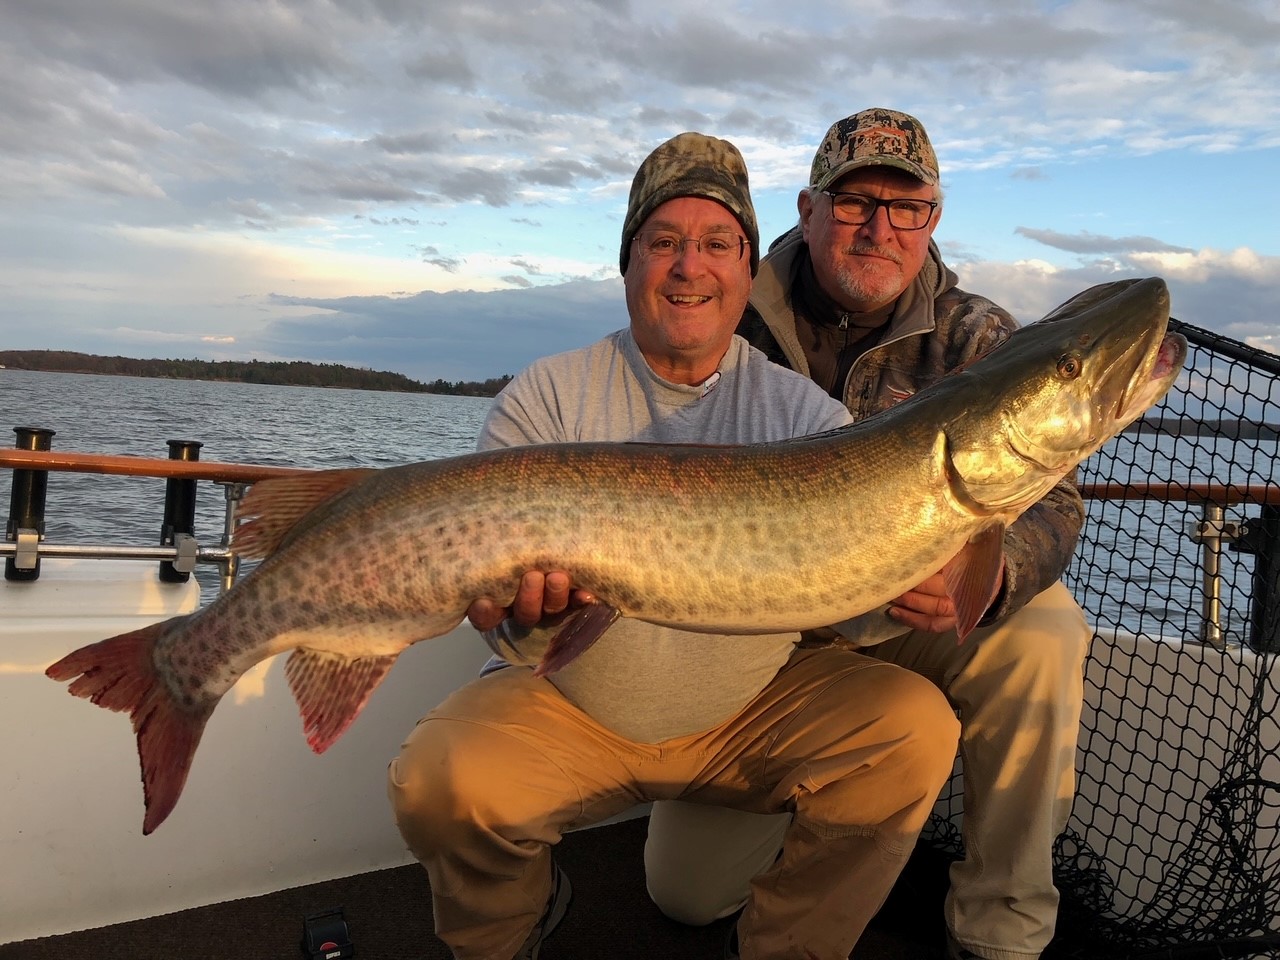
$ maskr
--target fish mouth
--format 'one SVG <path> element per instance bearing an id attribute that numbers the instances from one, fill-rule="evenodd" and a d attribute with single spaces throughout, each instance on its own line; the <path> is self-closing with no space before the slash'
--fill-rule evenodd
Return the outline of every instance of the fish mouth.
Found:
<path id="1" fill-rule="evenodd" d="M 1074 299 L 1080 312 L 1110 314 L 1104 329 L 1085 350 L 1102 369 L 1095 387 L 1097 414 L 1114 422 L 1109 432 L 1104 422 L 1097 424 L 1105 433 L 1118 431 L 1140 416 L 1167 391 L 1180 371 L 1187 352 L 1186 339 L 1168 331 L 1170 297 L 1164 281 L 1158 278 L 1145 278 L 1098 286 Z"/>
<path id="2" fill-rule="evenodd" d="M 1188 343 L 1183 335 L 1166 331 L 1157 348 L 1144 358 L 1143 366 L 1133 378 L 1117 404 L 1115 418 L 1124 423 L 1137 417 L 1129 411 L 1144 411 L 1161 396 L 1182 369 L 1188 353 Z"/>
<path id="3" fill-rule="evenodd" d="M 1162 280 L 1142 280 L 1129 290 L 1150 296 L 1143 288 L 1148 284 L 1160 284 L 1160 290 L 1149 305 L 1148 316 L 1139 316 L 1139 321 L 1148 325 L 1148 334 L 1137 339 L 1127 353 L 1137 353 L 1136 359 L 1121 354 L 1110 366 L 1124 379 L 1111 415 L 1119 424 L 1126 425 L 1143 413 L 1164 394 L 1182 369 L 1189 348 L 1183 335 L 1168 331 L 1169 297 Z M 1122 320 L 1117 327 L 1128 326 L 1133 320 Z M 1127 368 L 1132 370 L 1125 379 L 1123 371 Z"/>

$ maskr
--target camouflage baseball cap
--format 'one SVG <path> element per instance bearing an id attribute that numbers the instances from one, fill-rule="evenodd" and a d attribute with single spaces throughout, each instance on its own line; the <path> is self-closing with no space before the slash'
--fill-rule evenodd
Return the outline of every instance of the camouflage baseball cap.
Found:
<path id="1" fill-rule="evenodd" d="M 929 186 L 939 183 L 939 171 L 936 156 L 923 125 L 916 118 L 901 112 L 884 108 L 870 108 L 836 122 L 828 131 L 816 153 L 811 167 L 810 186 L 823 191 L 851 170 L 867 166 L 889 166 L 906 171 Z"/>
<path id="2" fill-rule="evenodd" d="M 751 274 L 755 277 L 759 260 L 759 235 L 757 221 L 749 190 L 747 169 L 739 150 L 728 141 L 693 132 L 684 132 L 657 147 L 641 164 L 633 180 L 621 239 L 620 270 L 625 275 L 629 263 L 631 243 L 635 235 L 655 209 L 667 201 L 682 197 L 700 197 L 720 203 L 737 218 L 749 243 Z"/>

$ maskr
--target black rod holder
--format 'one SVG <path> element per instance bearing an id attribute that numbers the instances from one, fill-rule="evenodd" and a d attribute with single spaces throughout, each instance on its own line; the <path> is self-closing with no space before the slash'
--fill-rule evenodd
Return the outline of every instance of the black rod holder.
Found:
<path id="1" fill-rule="evenodd" d="M 1259 654 L 1280 654 L 1280 506 L 1263 504 L 1260 516 L 1247 519 L 1244 524 L 1244 536 L 1234 548 L 1254 555 L 1256 559 L 1254 569 L 1250 635 L 1248 645 Z"/>
<path id="2" fill-rule="evenodd" d="M 48 472 L 43 470 L 15 469 L 13 473 L 9 514 L 6 526 L 5 541 L 18 542 L 20 530 L 35 530 L 38 539 L 42 539 L 45 531 L 45 512 Z M 50 429 L 14 426 L 16 450 L 47 451 L 51 449 L 51 441 L 56 431 Z M 40 561 L 37 553 L 34 564 L 28 565 L 17 557 L 6 557 L 4 576 L 7 581 L 35 581 L 40 575 Z"/>
<path id="3" fill-rule="evenodd" d="M 178 534 L 194 534 L 197 481 L 193 479 L 168 478 L 166 482 L 164 517 L 160 541 L 161 546 L 174 546 Z M 197 461 L 202 442 L 170 439 L 168 443 L 170 460 Z M 164 582 L 176 583 L 187 582 L 191 574 L 177 569 L 171 561 L 161 561 L 159 565 L 159 579 Z"/>

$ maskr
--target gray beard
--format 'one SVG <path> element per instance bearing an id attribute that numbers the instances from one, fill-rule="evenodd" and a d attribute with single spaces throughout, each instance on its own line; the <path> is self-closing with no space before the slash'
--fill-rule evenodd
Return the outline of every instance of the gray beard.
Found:
<path id="1" fill-rule="evenodd" d="M 884 280 L 873 280 L 854 265 L 843 263 L 836 269 L 836 281 L 841 291 L 851 302 L 880 305 L 885 303 L 897 296 L 900 277 Z M 887 257 L 901 268 L 901 260 L 896 256 L 873 247 L 855 248 L 845 252 L 852 254 L 875 251 L 878 255 Z"/>

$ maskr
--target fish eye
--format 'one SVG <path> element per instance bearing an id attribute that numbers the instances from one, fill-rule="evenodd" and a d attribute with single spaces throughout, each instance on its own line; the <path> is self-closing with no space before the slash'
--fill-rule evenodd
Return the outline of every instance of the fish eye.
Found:
<path id="1" fill-rule="evenodd" d="M 1065 380 L 1073 380 L 1079 377 L 1082 371 L 1082 365 L 1080 357 L 1077 354 L 1065 354 L 1058 358 L 1056 367 L 1059 377 Z"/>

